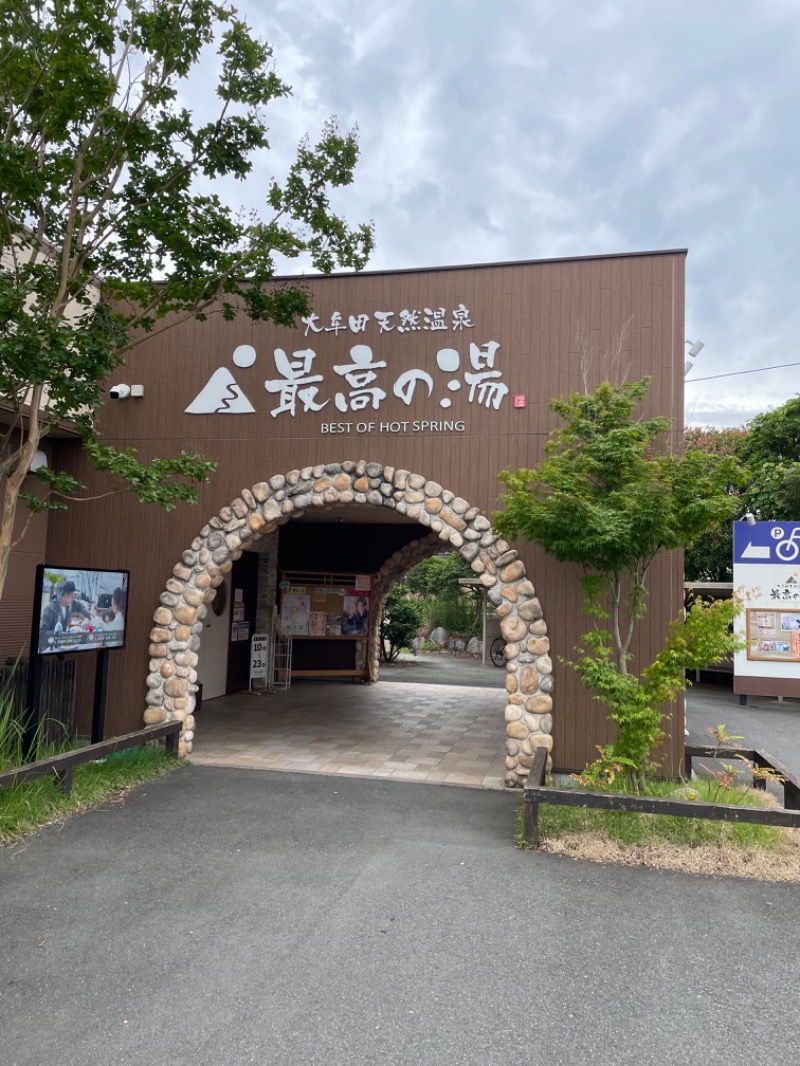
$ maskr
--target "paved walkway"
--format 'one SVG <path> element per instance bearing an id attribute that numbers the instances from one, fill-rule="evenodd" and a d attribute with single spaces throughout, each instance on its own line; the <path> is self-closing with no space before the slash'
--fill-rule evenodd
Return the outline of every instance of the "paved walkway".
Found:
<path id="1" fill-rule="evenodd" d="M 381 664 L 380 673 L 381 681 L 449 685 L 465 685 L 485 688 L 500 689 L 504 686 L 505 674 L 504 669 L 496 667 L 489 661 L 484 665 L 481 660 L 465 656 L 459 657 L 444 653 L 420 653 L 415 656 L 407 653 L 402 654 L 396 662 L 391 664 Z"/>
<path id="2" fill-rule="evenodd" d="M 800 775 L 800 698 L 786 700 L 782 703 L 770 698 L 749 697 L 747 706 L 739 705 L 738 698 L 728 688 L 712 685 L 697 685 L 688 690 L 686 718 L 689 735 L 686 740 L 694 744 L 713 744 L 714 740 L 708 733 L 709 728 L 724 724 L 729 734 L 738 735 L 744 738 L 738 743 L 745 747 L 756 747 L 774 756 L 795 774 Z"/>
<path id="3" fill-rule="evenodd" d="M 800 976 L 792 947 L 800 941 L 800 888 L 639 868 L 603 866 L 517 850 L 511 837 L 518 795 L 477 789 L 421 787 L 404 782 L 189 766 L 134 792 L 124 802 L 88 812 L 0 851 L 1 964 L 0 1057 L 4 1066 L 485 1066 L 734 1066 L 790 1061 L 796 1046 Z"/>
<path id="4" fill-rule="evenodd" d="M 381 668 L 381 681 L 371 687 L 349 682 L 298 681 L 289 691 L 263 695 L 238 694 L 205 702 L 199 716 L 192 761 L 198 765 L 228 766 L 450 784 L 503 789 L 505 746 L 503 671 L 476 660 L 445 655 L 421 654 Z M 691 743 L 710 743 L 708 727 L 724 723 L 730 733 L 744 736 L 743 746 L 758 746 L 775 756 L 800 776 L 800 699 L 779 703 L 775 700 L 753 698 L 743 707 L 728 688 L 698 684 L 687 692 L 687 720 Z"/>
<path id="5" fill-rule="evenodd" d="M 504 779 L 505 737 L 503 673 L 495 669 L 493 691 L 472 684 L 462 687 L 401 681 L 407 673 L 399 667 L 389 673 L 399 679 L 368 685 L 339 682 L 295 682 L 289 691 L 265 695 L 238 694 L 204 702 L 199 716 L 192 761 L 199 765 L 233 766 L 501 788 Z M 448 666 L 435 676 L 443 676 Z"/>

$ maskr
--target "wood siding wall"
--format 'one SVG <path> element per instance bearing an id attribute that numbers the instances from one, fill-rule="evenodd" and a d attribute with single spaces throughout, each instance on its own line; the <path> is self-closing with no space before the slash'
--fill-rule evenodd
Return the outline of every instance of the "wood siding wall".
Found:
<path id="1" fill-rule="evenodd" d="M 113 654 L 109 687 L 108 731 L 137 728 L 143 712 L 150 619 L 173 566 L 202 526 L 245 487 L 298 467 L 361 458 L 421 473 L 490 514 L 497 508 L 498 471 L 538 463 L 549 432 L 560 423 L 547 407 L 551 398 L 584 388 L 584 373 L 590 387 L 607 378 L 652 376 L 653 384 L 644 411 L 673 418 L 673 445 L 680 449 L 682 437 L 684 338 L 684 253 L 679 251 L 604 258 L 307 279 L 320 327 L 328 325 L 335 310 L 345 318 L 363 312 L 444 307 L 449 312 L 463 303 L 475 327 L 462 332 L 415 331 L 380 335 L 373 319 L 364 333 L 304 335 L 304 329 L 277 329 L 243 319 L 227 324 L 219 315 L 183 325 L 141 344 L 113 380 L 144 385 L 143 400 L 109 401 L 101 414 L 104 437 L 119 446 L 134 446 L 143 457 L 172 454 L 183 448 L 213 457 L 219 465 L 196 508 L 182 507 L 167 515 L 122 496 L 107 498 L 50 519 L 48 562 L 131 569 L 128 650 Z M 270 415 L 278 399 L 264 389 L 265 380 L 277 377 L 272 352 L 313 348 L 317 354 L 315 369 L 324 373 L 319 402 L 344 385 L 331 368 L 348 361 L 351 345 L 370 344 L 375 358 L 389 364 L 376 381 L 388 394 L 379 411 L 341 415 L 331 402 L 320 413 Z M 517 545 L 543 605 L 554 657 L 569 657 L 588 620 L 582 614 L 578 569 L 556 563 L 531 545 Z M 556 664 L 555 765 L 565 768 L 581 767 L 611 735 L 602 713 L 569 671 Z M 499 411 L 468 403 L 464 386 L 448 411 L 438 405 L 447 385 L 434 360 L 439 347 L 452 347 L 461 354 L 461 368 L 469 370 L 470 341 L 480 346 L 491 340 L 499 342 L 495 363 L 510 391 Z M 674 553 L 654 566 L 648 614 L 635 655 L 648 662 L 682 605 L 682 558 Z M 257 410 L 255 414 L 194 416 L 182 413 L 219 367 L 228 367 Z M 465 432 L 323 434 L 322 422 L 438 420 L 464 419 Z M 397 374 L 412 367 L 425 368 L 435 379 L 434 394 L 407 407 L 390 391 Z M 675 766 L 683 739 L 683 720 L 678 710 L 667 751 L 669 766 Z M 258 354 L 254 366 L 234 367 L 231 353 L 240 344 L 251 344 Z M 74 467 L 94 492 L 103 482 L 74 458 Z M 519 410 L 512 405 L 514 395 L 526 395 L 527 405 Z M 619 361 L 607 358 L 619 346 Z M 291 522 L 280 535 L 291 536 Z"/>

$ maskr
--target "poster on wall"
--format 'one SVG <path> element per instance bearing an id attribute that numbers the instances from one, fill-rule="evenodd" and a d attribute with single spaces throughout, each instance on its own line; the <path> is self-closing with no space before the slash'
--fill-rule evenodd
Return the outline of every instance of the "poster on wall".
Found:
<path id="1" fill-rule="evenodd" d="M 282 626 L 293 636 L 325 638 L 359 638 L 368 636 L 370 602 L 369 591 L 372 581 L 372 574 L 354 575 L 352 586 L 340 586 L 316 584 L 296 584 L 283 580 L 278 584 L 281 593 L 280 612 Z M 337 575 L 330 575 L 329 580 L 333 581 Z"/>
<path id="2" fill-rule="evenodd" d="M 369 610 L 369 598 L 356 589 L 352 589 L 344 596 L 342 619 L 342 635 L 353 636 L 366 636 L 368 632 Z"/>
<path id="3" fill-rule="evenodd" d="M 129 571 L 55 567 L 41 563 L 36 569 L 35 600 L 37 605 L 35 616 L 38 620 L 38 653 L 42 655 L 121 648 L 125 647 Z"/>
<path id="4" fill-rule="evenodd" d="M 734 657 L 734 676 L 758 679 L 800 680 L 800 523 L 784 522 L 757 522 L 753 525 L 738 521 L 734 526 L 734 587 L 743 597 L 745 609 L 736 621 L 737 632 L 746 639 L 746 647 Z"/>
<path id="5" fill-rule="evenodd" d="M 797 609 L 790 611 L 781 610 L 773 611 L 754 610 L 748 608 L 746 612 L 747 622 L 746 630 L 748 643 L 747 656 L 750 661 L 792 661 L 800 663 L 800 614 Z"/>
<path id="6" fill-rule="evenodd" d="M 309 635 L 310 613 L 310 598 L 305 590 L 293 589 L 283 593 L 281 605 L 281 623 L 288 634 L 303 636 Z"/>

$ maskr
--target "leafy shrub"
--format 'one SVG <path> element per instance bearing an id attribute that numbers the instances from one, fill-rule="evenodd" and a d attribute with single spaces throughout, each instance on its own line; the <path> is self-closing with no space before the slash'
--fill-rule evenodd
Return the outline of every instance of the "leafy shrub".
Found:
<path id="1" fill-rule="evenodd" d="M 403 647 L 410 646 L 422 622 L 422 609 L 419 604 L 406 597 L 402 586 L 396 586 L 387 596 L 384 605 L 380 624 L 381 646 L 381 656 L 384 661 L 390 662 L 395 660 Z"/>
<path id="2" fill-rule="evenodd" d="M 440 626 L 452 634 L 468 637 L 479 633 L 479 615 L 473 598 L 460 595 L 440 595 L 422 600 L 421 605 L 425 628 L 433 629 Z"/>

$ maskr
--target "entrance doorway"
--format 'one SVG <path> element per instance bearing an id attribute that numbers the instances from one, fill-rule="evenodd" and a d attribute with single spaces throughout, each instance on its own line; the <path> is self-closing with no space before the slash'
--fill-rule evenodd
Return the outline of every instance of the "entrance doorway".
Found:
<path id="1" fill-rule="evenodd" d="M 231 608 L 231 575 L 227 574 L 217 592 L 217 596 L 203 621 L 203 630 L 198 656 L 197 674 L 203 687 L 203 699 L 208 700 L 225 695 L 227 690 L 228 650 Z"/>
<path id="2" fill-rule="evenodd" d="M 427 537 L 413 539 L 385 560 L 372 582 L 368 637 L 363 642 L 370 680 L 378 681 L 380 608 L 394 582 L 434 548 L 437 539 L 458 550 L 471 566 L 495 608 L 506 645 L 504 712 L 506 739 L 505 784 L 518 786 L 528 774 L 536 750 L 552 751 L 552 664 L 543 610 L 516 551 L 493 533 L 489 519 L 465 500 L 424 476 L 361 459 L 294 470 L 248 488 L 210 520 L 183 555 L 152 619 L 146 723 L 178 717 L 185 723 L 180 751 L 189 754 L 194 740 L 194 710 L 198 683 L 197 654 L 209 607 L 225 577 L 248 548 L 302 515 L 350 505 L 363 514 L 389 512 L 429 529 Z"/>

